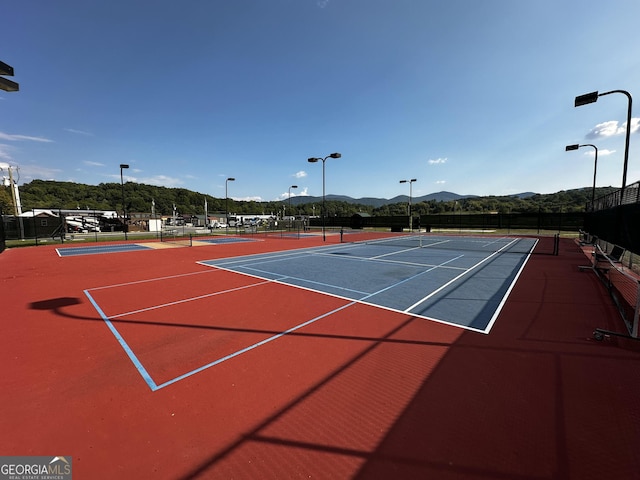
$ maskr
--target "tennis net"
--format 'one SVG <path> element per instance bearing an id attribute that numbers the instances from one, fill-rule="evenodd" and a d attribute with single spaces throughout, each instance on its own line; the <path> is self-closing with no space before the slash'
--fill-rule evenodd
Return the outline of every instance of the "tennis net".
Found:
<path id="1" fill-rule="evenodd" d="M 556 255 L 558 246 L 558 237 L 499 236 L 485 235 L 436 235 L 429 233 L 395 233 L 371 231 L 348 231 L 344 236 L 344 242 L 403 248 L 425 248 L 437 250 L 480 251 L 490 254 L 495 252 L 525 254 L 536 253 Z"/>
<path id="2" fill-rule="evenodd" d="M 178 231 L 174 230 L 160 231 L 160 238 L 161 242 L 164 242 L 174 244 L 181 246 L 192 246 L 192 234 L 184 234 L 180 235 Z"/>

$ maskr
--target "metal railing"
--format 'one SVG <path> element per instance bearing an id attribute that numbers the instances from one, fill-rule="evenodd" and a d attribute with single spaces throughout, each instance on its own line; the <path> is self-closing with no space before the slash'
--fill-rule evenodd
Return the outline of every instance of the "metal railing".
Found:
<path id="1" fill-rule="evenodd" d="M 587 212 L 596 212 L 617 207 L 621 205 L 626 205 L 640 203 L 640 182 L 636 182 L 625 187 L 625 190 L 620 189 L 616 191 L 598 198 L 593 201 L 588 203 L 586 209 Z"/>

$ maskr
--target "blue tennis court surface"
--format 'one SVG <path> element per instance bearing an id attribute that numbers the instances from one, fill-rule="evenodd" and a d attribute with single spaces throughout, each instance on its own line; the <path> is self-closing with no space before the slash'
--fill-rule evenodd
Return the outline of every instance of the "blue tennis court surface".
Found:
<path id="1" fill-rule="evenodd" d="M 70 256 L 97 254 L 111 253 L 135 251 L 152 249 L 151 247 L 140 244 L 128 243 L 130 244 L 97 245 L 91 246 L 73 247 L 57 248 L 56 250 L 59 256 L 63 257 Z"/>
<path id="2" fill-rule="evenodd" d="M 536 243 L 536 239 L 478 239 L 463 241 L 458 238 L 439 237 L 430 240 L 429 244 L 404 247 L 376 242 L 367 244 L 351 243 L 300 250 L 203 261 L 202 264 L 351 300 L 484 333 L 488 333 Z"/>
<path id="3" fill-rule="evenodd" d="M 158 244 L 140 243 L 115 244 L 105 245 L 96 245 L 77 247 L 65 247 L 56 249 L 58 255 L 62 257 L 97 254 L 114 253 L 149 250 L 155 250 L 160 245 L 173 245 L 174 242 L 166 242 Z M 193 238 L 194 242 L 210 244 L 225 244 L 247 242 L 258 241 L 251 238 L 235 237 L 225 237 L 222 236 L 218 237 Z M 183 241 L 188 242 L 188 237 Z M 174 244 L 180 244 L 179 241 Z M 181 245 L 186 246 L 183 242 Z"/>

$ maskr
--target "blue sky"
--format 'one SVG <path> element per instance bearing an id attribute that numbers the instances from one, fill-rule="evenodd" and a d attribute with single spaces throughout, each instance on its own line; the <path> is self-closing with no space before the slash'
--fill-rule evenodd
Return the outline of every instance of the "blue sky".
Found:
<path id="1" fill-rule="evenodd" d="M 574 108 L 575 95 L 621 89 L 640 96 L 640 2 L 633 0 L 594 1 L 590 0 L 290 0 L 22 0 L 3 4 L 3 38 L 0 59 L 14 68 L 20 92 L 0 92 L 0 168 L 19 167 L 20 185 L 38 179 L 95 184 L 120 181 L 119 163 L 130 164 L 124 180 L 170 187 L 180 187 L 222 198 L 228 176 L 230 198 L 265 200 L 285 199 L 292 184 L 292 195 L 322 195 L 322 163 L 310 164 L 306 159 L 340 152 L 343 158 L 326 160 L 326 194 L 390 198 L 410 192 L 400 179 L 417 178 L 411 189 L 414 197 L 440 191 L 479 195 L 506 195 L 529 191 L 549 193 L 592 185 L 594 168 L 593 148 L 564 152 L 565 144 L 592 143 L 599 147 L 597 186 L 621 186 L 627 99 L 622 93 L 601 97 L 597 103 Z M 637 119 L 635 114 L 626 184 L 640 180 Z"/>

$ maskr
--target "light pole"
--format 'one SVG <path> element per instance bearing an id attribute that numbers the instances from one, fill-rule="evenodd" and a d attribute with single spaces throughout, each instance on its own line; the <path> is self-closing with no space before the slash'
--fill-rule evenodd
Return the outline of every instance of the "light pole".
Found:
<path id="1" fill-rule="evenodd" d="M 593 180 L 592 195 L 591 204 L 593 209 L 595 197 L 596 181 L 597 164 L 598 158 L 598 149 L 595 145 L 591 144 L 581 144 L 583 145 L 575 144 L 565 146 L 565 151 L 571 151 L 576 150 L 581 147 L 585 147 L 587 146 L 595 148 L 595 154 L 594 171 Z"/>
<path id="2" fill-rule="evenodd" d="M 409 222 L 410 231 L 412 231 L 412 220 L 411 216 L 412 196 L 412 183 L 417 181 L 417 179 L 413 178 L 415 179 L 405 180 L 400 180 L 399 183 L 409 183 L 410 185 L 410 191 L 408 208 Z"/>
<path id="3" fill-rule="evenodd" d="M 122 196 L 123 210 L 123 216 L 124 214 L 123 223 L 123 227 L 125 236 L 125 240 L 127 240 L 128 239 L 127 232 L 128 229 L 126 217 L 126 207 L 124 190 L 123 175 L 123 170 L 129 168 L 129 164 L 120 164 L 121 187 Z"/>
<path id="4" fill-rule="evenodd" d="M 297 185 L 293 185 L 289 187 L 288 199 L 289 207 L 289 216 L 291 216 L 291 189 L 297 189 L 298 187 Z M 289 225 L 291 226 L 291 221 L 289 221 Z"/>
<path id="5" fill-rule="evenodd" d="M 322 223 L 323 237 L 323 241 L 326 241 L 325 225 L 326 223 L 325 216 L 326 218 L 325 195 L 325 163 L 327 158 L 341 158 L 341 153 L 333 153 L 323 158 L 319 157 L 313 157 L 308 159 L 308 162 L 313 163 L 320 161 L 322 161 L 323 167 L 323 192 L 322 215 Z"/>
<path id="6" fill-rule="evenodd" d="M 235 178 L 231 177 L 230 177 L 226 179 L 225 186 L 225 213 L 226 227 L 228 231 L 229 217 L 228 212 L 229 214 L 228 205 L 228 182 L 231 181 L 235 181 Z"/>
<path id="7" fill-rule="evenodd" d="M 576 107 L 596 102 L 598 97 L 615 93 L 621 93 L 627 96 L 628 102 L 626 129 L 625 147 L 623 171 L 622 184 L 620 195 L 620 203 L 622 205 L 625 191 L 629 150 L 629 145 L 631 129 L 632 99 L 630 93 L 624 90 L 614 90 L 598 94 L 598 91 L 592 92 L 575 97 L 575 107 Z"/>

